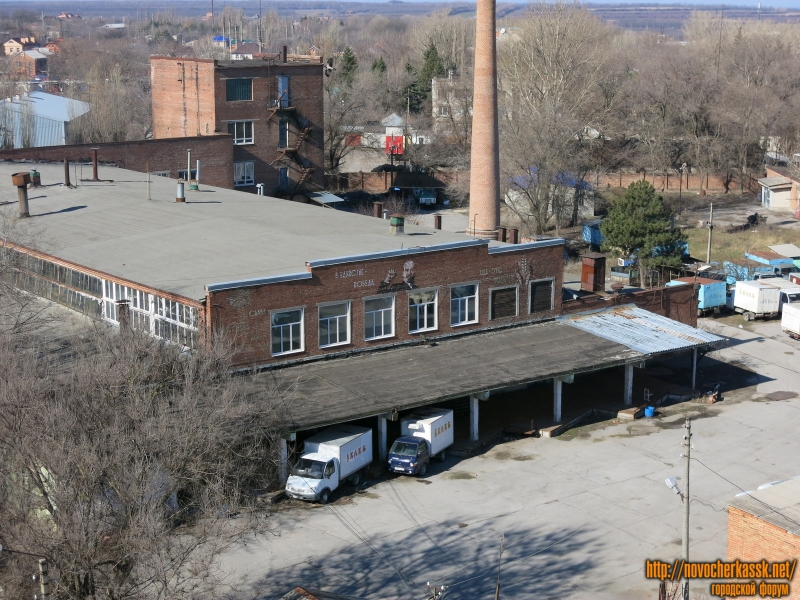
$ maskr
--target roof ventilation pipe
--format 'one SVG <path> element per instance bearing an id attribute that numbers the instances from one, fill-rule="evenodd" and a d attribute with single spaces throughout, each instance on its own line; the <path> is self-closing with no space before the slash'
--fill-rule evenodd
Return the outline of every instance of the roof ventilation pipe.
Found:
<path id="1" fill-rule="evenodd" d="M 185 203 L 185 185 L 183 180 L 179 180 L 177 184 L 176 201 L 178 203 Z"/>
<path id="2" fill-rule="evenodd" d="M 21 172 L 12 174 L 12 183 L 18 188 L 19 208 L 19 217 L 23 218 L 30 217 L 29 212 L 27 187 L 31 182 L 30 172 Z"/>
<path id="3" fill-rule="evenodd" d="M 390 216 L 390 235 L 404 235 L 404 215 L 397 213 Z"/>

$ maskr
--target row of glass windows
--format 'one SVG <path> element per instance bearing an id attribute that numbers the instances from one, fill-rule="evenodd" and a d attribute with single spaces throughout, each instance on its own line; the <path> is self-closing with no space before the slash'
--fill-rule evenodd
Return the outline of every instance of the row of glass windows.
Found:
<path id="1" fill-rule="evenodd" d="M 198 316 L 196 308 L 168 299 L 157 296 L 113 282 L 103 281 L 103 317 L 110 322 L 119 323 L 119 312 L 118 301 L 127 299 L 132 326 L 142 329 L 159 338 L 176 343 L 189 348 L 195 348 L 197 344 Z"/>
<path id="2" fill-rule="evenodd" d="M 271 346 L 273 355 L 304 351 L 304 307 L 271 312 Z M 318 342 L 321 349 L 351 343 L 351 301 L 318 305 Z M 373 340 L 395 336 L 395 295 L 364 299 L 364 340 Z M 439 289 L 428 289 L 407 292 L 408 312 L 408 333 L 419 333 L 438 329 L 438 311 Z M 478 284 L 464 284 L 450 287 L 450 326 L 455 327 L 478 322 Z M 490 289 L 490 320 L 516 316 L 518 312 L 518 286 Z M 537 280 L 529 284 L 529 314 L 552 310 L 554 301 L 553 294 L 553 279 Z"/>

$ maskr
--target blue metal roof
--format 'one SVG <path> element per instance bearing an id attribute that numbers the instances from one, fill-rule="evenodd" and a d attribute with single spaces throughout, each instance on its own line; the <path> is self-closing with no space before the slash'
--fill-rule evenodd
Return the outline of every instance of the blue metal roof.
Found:
<path id="1" fill-rule="evenodd" d="M 644 354 L 654 354 L 717 344 L 723 342 L 724 338 L 656 314 L 632 305 L 624 305 L 595 312 L 566 316 L 561 318 L 566 324 L 594 335 L 626 346 Z"/>

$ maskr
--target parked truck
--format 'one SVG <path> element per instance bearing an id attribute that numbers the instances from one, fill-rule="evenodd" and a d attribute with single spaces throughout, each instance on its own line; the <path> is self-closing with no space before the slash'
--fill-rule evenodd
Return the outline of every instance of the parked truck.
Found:
<path id="1" fill-rule="evenodd" d="M 436 408 L 420 408 L 412 414 L 401 419 L 401 436 L 395 441 L 390 449 L 388 460 L 389 470 L 393 472 L 422 476 L 426 473 L 431 457 L 436 456 L 438 460 L 444 461 L 446 454 L 446 449 L 454 442 L 453 419 L 453 410 Z"/>
<path id="2" fill-rule="evenodd" d="M 781 289 L 768 285 L 760 281 L 737 281 L 735 285 L 734 298 L 734 310 L 743 314 L 745 321 L 751 321 L 757 318 L 771 318 L 778 315 L 780 311 L 780 301 Z"/>
<path id="3" fill-rule="evenodd" d="M 800 304 L 800 286 L 798 283 L 778 277 L 760 279 L 759 282 L 777 288 L 781 291 L 779 303 L 779 310 L 782 310 L 783 306 L 787 304 Z"/>
<path id="4" fill-rule="evenodd" d="M 783 306 L 781 321 L 781 327 L 783 331 L 795 339 L 800 339 L 800 306 L 788 304 Z"/>
<path id="5" fill-rule="evenodd" d="M 328 502 L 332 493 L 346 480 L 356 486 L 360 480 L 360 471 L 373 461 L 372 429 L 348 425 L 338 425 L 327 429 L 312 436 L 305 440 L 303 453 L 292 469 L 285 487 L 286 495 L 293 498 L 311 501 L 318 501 L 323 504 Z"/>
<path id="6" fill-rule="evenodd" d="M 707 278 L 683 277 L 671 281 L 666 284 L 667 287 L 682 285 L 697 285 L 697 296 L 698 300 L 697 311 L 697 316 L 702 316 L 712 311 L 718 313 L 722 307 L 726 306 L 727 284 L 725 281 L 711 279 Z"/>

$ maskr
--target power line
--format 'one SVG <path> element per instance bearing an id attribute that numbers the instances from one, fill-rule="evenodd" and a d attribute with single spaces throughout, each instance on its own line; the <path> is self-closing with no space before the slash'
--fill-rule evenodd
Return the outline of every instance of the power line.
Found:
<path id="1" fill-rule="evenodd" d="M 416 599 L 418 598 L 409 587 L 403 574 L 382 555 L 376 548 L 371 545 L 369 541 L 356 530 L 355 526 L 361 527 L 353 519 L 354 526 L 345 520 L 331 505 L 325 505 L 339 520 L 345 527 L 349 531 L 363 544 L 381 559 L 382 562 L 393 570 L 397 574 L 407 591 Z M 422 587 L 411 579 L 408 580 L 416 587 L 422 589 Z"/>

